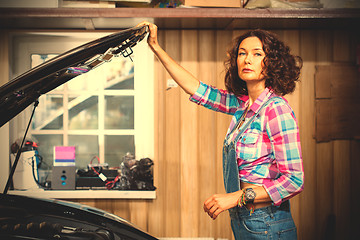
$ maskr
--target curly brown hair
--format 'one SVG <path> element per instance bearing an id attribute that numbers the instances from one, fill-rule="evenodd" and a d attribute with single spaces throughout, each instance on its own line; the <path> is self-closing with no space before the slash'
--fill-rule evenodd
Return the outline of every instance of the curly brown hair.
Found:
<path id="1" fill-rule="evenodd" d="M 257 37 L 262 42 L 263 50 L 265 53 L 263 74 L 265 77 L 265 87 L 267 87 L 277 94 L 282 96 L 292 92 L 295 90 L 296 82 L 299 81 L 300 73 L 302 66 L 302 59 L 298 56 L 292 55 L 288 46 L 287 46 L 274 34 L 264 30 L 258 29 L 248 32 L 234 39 L 232 47 L 228 52 L 228 57 L 225 62 L 226 71 L 225 78 L 225 85 L 227 90 L 238 96 L 243 95 L 248 95 L 248 92 L 245 81 L 239 78 L 237 64 L 238 50 L 240 45 L 243 40 L 249 37 Z"/>

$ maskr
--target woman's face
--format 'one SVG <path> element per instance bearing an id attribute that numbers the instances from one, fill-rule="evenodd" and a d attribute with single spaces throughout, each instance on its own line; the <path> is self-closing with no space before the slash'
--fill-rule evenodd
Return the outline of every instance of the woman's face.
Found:
<path id="1" fill-rule="evenodd" d="M 264 64 L 263 65 L 263 60 L 265 56 L 265 52 L 263 50 L 263 45 L 261 41 L 256 37 L 248 37 L 241 42 L 239 47 L 237 60 L 238 74 L 240 78 L 246 82 L 251 81 L 255 81 L 264 80 L 264 76 L 262 72 Z"/>

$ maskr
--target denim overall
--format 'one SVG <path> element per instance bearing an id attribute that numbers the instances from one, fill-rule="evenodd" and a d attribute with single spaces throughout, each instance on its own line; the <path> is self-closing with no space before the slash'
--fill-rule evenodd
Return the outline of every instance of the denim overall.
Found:
<path id="1" fill-rule="evenodd" d="M 279 206 L 270 206 L 258 209 L 250 216 L 250 211 L 245 207 L 236 207 L 229 209 L 232 229 L 236 240 L 243 239 L 284 239 L 288 240 L 292 239 L 296 239 L 296 228 L 290 213 L 289 201 L 285 201 Z M 260 112 L 265 107 L 272 101 L 279 97 L 273 97 L 263 104 L 258 111 L 241 129 L 238 134 L 232 142 L 228 143 L 227 138 L 225 139 L 223 149 L 223 172 L 225 189 L 227 193 L 235 192 L 240 190 L 240 183 L 238 167 L 236 159 L 236 143 L 241 139 L 244 132 L 249 126 Z M 236 130 L 239 123 L 230 131 L 229 135 Z"/>

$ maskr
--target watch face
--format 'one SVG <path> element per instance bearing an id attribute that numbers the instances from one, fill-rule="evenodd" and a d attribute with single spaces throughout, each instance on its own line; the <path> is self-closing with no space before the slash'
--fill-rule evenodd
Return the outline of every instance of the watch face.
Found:
<path id="1" fill-rule="evenodd" d="M 253 201 L 255 199 L 256 195 L 256 194 L 252 188 L 247 188 L 249 189 L 246 189 L 245 193 L 245 197 L 246 201 Z"/>

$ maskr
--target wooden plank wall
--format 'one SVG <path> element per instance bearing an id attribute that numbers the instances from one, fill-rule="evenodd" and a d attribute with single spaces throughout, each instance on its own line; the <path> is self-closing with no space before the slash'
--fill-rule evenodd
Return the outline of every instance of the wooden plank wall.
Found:
<path id="1" fill-rule="evenodd" d="M 214 193 L 223 193 L 221 150 L 224 135 L 231 117 L 209 111 L 189 102 L 188 96 L 177 87 L 168 89 L 166 84 L 169 77 L 159 62 L 155 60 L 155 81 L 156 131 L 155 184 L 157 188 L 157 200 L 89 200 L 80 202 L 112 212 L 132 222 L 141 228 L 158 237 L 209 237 L 233 240 L 227 212 L 222 214 L 214 222 L 202 210 L 203 201 Z M 292 213 L 298 228 L 299 239 L 350 239 L 351 222 L 356 226 L 354 217 L 359 210 L 358 204 L 359 198 L 353 193 L 359 190 L 356 172 L 359 166 L 360 141 L 356 140 L 340 140 L 318 144 L 314 139 L 315 130 L 315 97 L 314 74 L 316 65 L 336 63 L 340 62 L 355 63 L 355 50 L 360 38 L 351 32 L 326 30 L 317 31 L 303 30 L 279 30 L 275 32 L 289 44 L 293 52 L 302 56 L 304 63 L 301 80 L 295 92 L 287 97 L 297 116 L 300 128 L 305 174 L 305 191 L 291 200 Z M 232 38 L 245 31 L 176 30 L 160 31 L 159 36 L 160 43 L 172 57 L 204 82 L 223 88 L 223 62 L 226 50 Z"/>

